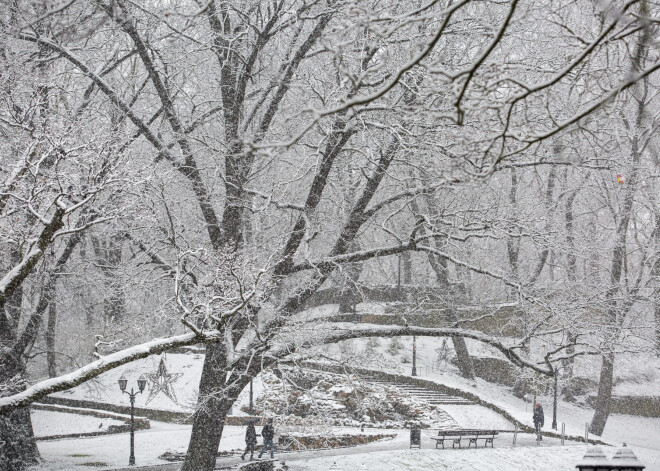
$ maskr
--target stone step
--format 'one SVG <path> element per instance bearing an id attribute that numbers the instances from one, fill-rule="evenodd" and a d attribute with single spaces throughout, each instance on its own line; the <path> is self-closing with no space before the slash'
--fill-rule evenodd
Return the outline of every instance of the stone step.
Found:
<path id="1" fill-rule="evenodd" d="M 378 379 L 364 378 L 368 381 L 385 386 L 397 388 L 408 394 L 415 396 L 434 405 L 450 404 L 465 405 L 472 404 L 472 401 L 464 398 L 443 393 L 417 386 L 393 383 L 386 380 Z"/>
<path id="2" fill-rule="evenodd" d="M 427 401 L 431 404 L 473 404 L 472 402 L 466 399 L 460 398 L 453 398 L 451 399 L 444 400 L 438 401 Z"/>

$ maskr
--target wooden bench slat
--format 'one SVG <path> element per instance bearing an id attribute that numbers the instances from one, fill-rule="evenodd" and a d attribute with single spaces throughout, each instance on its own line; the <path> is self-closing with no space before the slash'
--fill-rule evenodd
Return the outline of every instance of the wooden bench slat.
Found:
<path id="1" fill-rule="evenodd" d="M 496 430 L 464 429 L 458 430 L 441 430 L 437 433 L 439 438 L 433 437 L 436 442 L 436 450 L 441 443 L 444 450 L 444 443 L 445 439 L 452 439 L 452 448 L 455 448 L 457 443 L 460 449 L 462 446 L 462 438 L 468 438 L 468 448 L 470 448 L 473 442 L 478 449 L 478 440 L 484 440 L 484 447 L 486 447 L 489 442 L 493 448 L 494 446 L 494 437 L 500 433 Z"/>

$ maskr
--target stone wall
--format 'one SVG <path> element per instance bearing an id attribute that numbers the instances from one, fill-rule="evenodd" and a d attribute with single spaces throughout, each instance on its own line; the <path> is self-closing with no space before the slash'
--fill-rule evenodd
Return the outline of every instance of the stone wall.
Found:
<path id="1" fill-rule="evenodd" d="M 479 357 L 472 357 L 475 374 L 478 377 L 493 383 L 511 387 L 515 385 L 518 379 L 519 369 L 506 360 L 496 358 L 488 357 L 483 358 Z"/>
<path id="2" fill-rule="evenodd" d="M 660 397 L 656 396 L 613 396 L 610 403 L 610 413 L 631 415 L 645 417 L 660 417 Z M 595 406 L 597 397 L 596 395 L 588 396 L 587 401 L 590 405 Z"/>

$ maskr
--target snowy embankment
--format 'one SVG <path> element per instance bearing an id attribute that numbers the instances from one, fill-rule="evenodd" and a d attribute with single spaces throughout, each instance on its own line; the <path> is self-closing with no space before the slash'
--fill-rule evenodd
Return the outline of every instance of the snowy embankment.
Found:
<path id="1" fill-rule="evenodd" d="M 42 410 L 32 410 L 31 415 L 33 428 L 36 437 L 48 437 L 60 435 L 104 432 L 108 430 L 110 426 L 117 426 L 124 425 L 125 421 L 119 419 L 105 418 L 61 412 Z"/>

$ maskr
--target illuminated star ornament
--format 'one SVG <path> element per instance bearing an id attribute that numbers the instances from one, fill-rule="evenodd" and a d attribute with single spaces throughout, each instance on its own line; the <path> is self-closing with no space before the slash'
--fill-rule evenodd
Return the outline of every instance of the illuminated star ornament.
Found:
<path id="1" fill-rule="evenodd" d="M 175 392 L 172 384 L 178 380 L 184 373 L 168 373 L 164 358 L 161 358 L 157 372 L 153 374 L 147 374 L 146 376 L 149 382 L 149 395 L 145 404 L 147 404 L 161 391 L 171 400 L 176 404 L 178 404 Z"/>
<path id="2" fill-rule="evenodd" d="M 624 179 L 622 175 L 623 174 L 617 174 L 617 182 L 621 184 L 623 184 L 624 183 Z"/>

